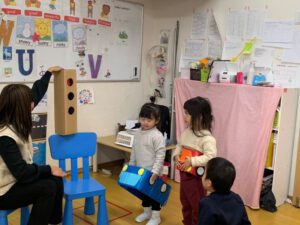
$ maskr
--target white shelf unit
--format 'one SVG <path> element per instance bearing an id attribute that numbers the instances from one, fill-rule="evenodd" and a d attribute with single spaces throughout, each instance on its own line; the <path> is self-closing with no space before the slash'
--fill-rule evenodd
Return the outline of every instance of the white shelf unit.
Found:
<path id="1" fill-rule="evenodd" d="M 279 113 L 279 122 L 277 131 L 276 146 L 273 153 L 273 164 L 271 169 L 273 170 L 273 175 L 272 190 L 275 196 L 276 200 L 276 206 L 280 205 L 284 203 L 288 196 L 289 190 L 289 183 L 293 150 L 294 137 L 296 124 L 297 113 L 298 103 L 299 89 L 286 89 L 286 90 L 281 99 Z"/>

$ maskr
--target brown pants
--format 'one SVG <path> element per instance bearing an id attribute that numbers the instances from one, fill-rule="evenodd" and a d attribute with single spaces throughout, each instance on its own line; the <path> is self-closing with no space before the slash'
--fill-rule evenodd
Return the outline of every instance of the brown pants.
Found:
<path id="1" fill-rule="evenodd" d="M 199 202 L 201 198 L 205 196 L 205 191 L 203 187 L 201 179 L 202 179 L 201 176 L 195 176 L 191 174 L 184 172 L 180 172 L 180 199 L 182 206 L 183 221 L 182 221 L 184 225 L 197 225 L 198 223 L 199 209 Z"/>

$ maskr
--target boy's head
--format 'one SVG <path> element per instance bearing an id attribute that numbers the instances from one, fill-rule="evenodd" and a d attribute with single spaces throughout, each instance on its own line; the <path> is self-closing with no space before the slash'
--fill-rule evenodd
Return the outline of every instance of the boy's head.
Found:
<path id="1" fill-rule="evenodd" d="M 203 185 L 206 190 L 211 192 L 215 191 L 221 193 L 228 193 L 230 190 L 234 182 L 236 174 L 235 168 L 233 164 L 229 161 L 225 159 L 220 157 L 217 157 L 212 159 L 207 163 L 204 176 L 202 177 L 202 181 Z"/>

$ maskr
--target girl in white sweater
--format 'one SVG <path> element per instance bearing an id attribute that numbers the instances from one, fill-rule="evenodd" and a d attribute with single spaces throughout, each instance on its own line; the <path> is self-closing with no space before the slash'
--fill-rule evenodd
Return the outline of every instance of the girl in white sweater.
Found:
<path id="1" fill-rule="evenodd" d="M 184 120 L 187 127 L 182 134 L 175 150 L 174 157 L 177 166 L 180 170 L 180 199 L 182 204 L 183 224 L 186 225 L 196 225 L 198 222 L 198 211 L 200 199 L 206 195 L 201 180 L 201 176 L 192 174 L 187 172 L 190 167 L 204 167 L 208 161 L 216 156 L 217 151 L 215 138 L 212 136 L 211 132 L 213 117 L 210 103 L 207 99 L 200 97 L 196 97 L 186 101 L 184 104 L 184 111 L 185 109 Z M 187 157 L 183 161 L 179 160 L 181 154 L 183 149 L 189 149 L 193 151 L 198 152 L 199 156 Z"/>
<path id="2" fill-rule="evenodd" d="M 142 106 L 139 116 L 141 127 L 135 134 L 133 146 L 129 163 L 131 165 L 136 165 L 145 168 L 149 170 L 153 173 L 150 179 L 153 184 L 157 177 L 161 174 L 165 157 L 165 140 L 161 132 L 155 127 L 159 124 L 160 118 L 160 112 L 158 107 L 151 103 L 147 103 Z M 135 218 L 136 222 L 142 222 L 146 220 L 150 219 L 146 225 L 158 225 L 161 221 L 160 216 L 160 212 L 161 208 L 159 203 L 146 196 L 144 196 L 142 200 L 142 205 L 144 208 L 144 212 Z"/>

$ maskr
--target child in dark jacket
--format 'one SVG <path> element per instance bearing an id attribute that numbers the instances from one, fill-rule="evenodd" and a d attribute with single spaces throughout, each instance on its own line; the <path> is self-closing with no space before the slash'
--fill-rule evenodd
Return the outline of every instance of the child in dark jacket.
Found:
<path id="1" fill-rule="evenodd" d="M 231 191 L 230 190 L 232 186 L 235 179 L 236 174 L 235 169 L 232 163 L 225 159 L 220 157 L 217 157 L 212 159 L 207 163 L 204 176 L 202 178 L 203 187 L 211 194 L 200 200 L 199 209 L 199 216 L 198 225 L 252 225 L 248 218 L 243 202 L 239 195 Z"/>

